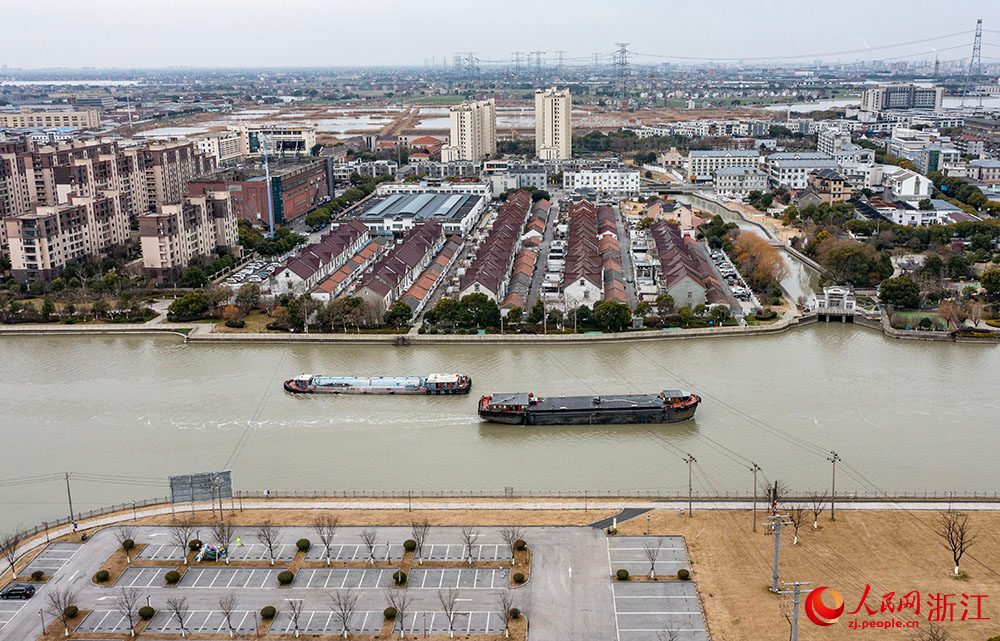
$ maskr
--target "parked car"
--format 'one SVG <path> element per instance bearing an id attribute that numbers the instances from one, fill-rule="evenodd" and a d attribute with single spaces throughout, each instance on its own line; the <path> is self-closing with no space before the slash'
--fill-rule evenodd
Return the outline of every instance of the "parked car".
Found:
<path id="1" fill-rule="evenodd" d="M 25 599 L 29 599 L 34 595 L 36 590 L 33 585 L 25 583 L 11 583 L 4 587 L 0 592 L 0 598 L 5 599 L 11 599 L 16 598 Z"/>

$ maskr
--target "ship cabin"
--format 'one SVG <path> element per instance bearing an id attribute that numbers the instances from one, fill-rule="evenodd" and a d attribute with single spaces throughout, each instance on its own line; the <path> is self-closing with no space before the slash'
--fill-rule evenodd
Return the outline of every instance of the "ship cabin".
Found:
<path id="1" fill-rule="evenodd" d="M 538 403 L 531 393 L 508 393 L 506 394 L 494 394 L 486 399 L 489 409 L 497 411 L 512 412 L 524 412 L 531 405 Z"/>
<path id="2" fill-rule="evenodd" d="M 660 395 L 665 404 L 669 405 L 685 403 L 690 400 L 691 396 L 689 392 L 681 390 L 663 390 Z"/>
<path id="3" fill-rule="evenodd" d="M 291 382 L 295 387 L 305 390 L 311 386 L 313 375 L 309 374 L 301 374 L 293 378 Z"/>
<path id="4" fill-rule="evenodd" d="M 426 379 L 426 387 L 429 392 L 452 391 L 470 387 L 471 380 L 469 376 L 458 374 L 437 373 L 428 375 Z"/>

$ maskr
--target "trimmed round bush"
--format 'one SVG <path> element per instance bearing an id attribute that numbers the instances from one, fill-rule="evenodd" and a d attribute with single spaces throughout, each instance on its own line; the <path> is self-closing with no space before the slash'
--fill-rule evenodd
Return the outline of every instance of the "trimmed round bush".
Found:
<path id="1" fill-rule="evenodd" d="M 396 585 L 405 585 L 407 578 L 406 573 L 401 571 L 397 571 L 393 573 L 392 577 Z"/>
<path id="2" fill-rule="evenodd" d="M 519 618 L 521 614 L 519 609 L 517 608 L 512 608 L 510 611 L 510 618 L 513 619 L 517 619 Z"/>
<path id="3" fill-rule="evenodd" d="M 176 584 L 180 579 L 180 575 L 176 570 L 171 570 L 165 574 L 164 578 L 167 584 Z"/>
<path id="4" fill-rule="evenodd" d="M 294 575 L 290 570 L 285 570 L 280 572 L 277 577 L 279 584 L 283 585 L 287 585 L 291 583 L 294 579 Z"/>
<path id="5" fill-rule="evenodd" d="M 79 611 L 77 606 L 70 605 L 63 609 L 63 616 L 68 619 L 71 619 L 77 616 Z"/>
<path id="6" fill-rule="evenodd" d="M 514 582 L 520 584 L 524 582 L 525 580 L 523 573 L 517 573 L 513 574 L 512 578 Z"/>
<path id="7" fill-rule="evenodd" d="M 148 620 L 152 618 L 155 614 L 155 609 L 149 606 L 143 606 L 138 610 L 138 614 L 140 618 L 144 620 Z"/>
<path id="8" fill-rule="evenodd" d="M 304 552 L 309 550 L 311 544 L 308 538 L 302 538 L 297 541 L 296 545 L 297 549 Z"/>
<path id="9" fill-rule="evenodd" d="M 191 551 L 195 551 L 199 550 L 202 546 L 202 541 L 198 539 L 194 539 L 188 542 L 188 546 Z"/>
<path id="10" fill-rule="evenodd" d="M 94 576 L 94 580 L 97 582 L 104 582 L 108 580 L 111 574 L 106 570 L 99 570 Z"/>
<path id="11" fill-rule="evenodd" d="M 688 570 L 683 568 L 678 570 L 677 574 L 677 578 L 681 580 L 687 580 L 690 578 L 690 574 Z"/>
<path id="12" fill-rule="evenodd" d="M 404 550 L 409 551 L 414 551 L 416 548 L 416 543 L 413 539 L 408 539 L 403 543 Z"/>
<path id="13" fill-rule="evenodd" d="M 397 612 L 396 608 L 389 606 L 383 612 L 385 620 L 393 620 L 397 617 Z"/>
<path id="14" fill-rule="evenodd" d="M 134 540 L 130 539 L 125 539 L 121 544 L 122 548 L 126 550 L 130 550 L 134 548 L 135 544 Z"/>
<path id="15" fill-rule="evenodd" d="M 625 581 L 629 579 L 629 574 L 628 570 L 624 569 L 619 569 L 616 573 L 617 579 L 621 581 Z"/>
<path id="16" fill-rule="evenodd" d="M 515 549 L 516 550 L 521 551 L 519 550 L 524 550 L 526 547 L 526 543 L 523 539 L 519 539 L 517 540 L 516 540 L 514 545 Z"/>
<path id="17" fill-rule="evenodd" d="M 263 620 L 268 620 L 272 619 L 276 616 L 277 612 L 273 606 L 266 606 L 260 610 L 260 615 Z"/>
<path id="18" fill-rule="evenodd" d="M 43 571 L 41 570 L 37 570 L 33 572 L 30 574 L 32 580 L 37 581 L 41 581 L 44 577 L 45 576 Z"/>

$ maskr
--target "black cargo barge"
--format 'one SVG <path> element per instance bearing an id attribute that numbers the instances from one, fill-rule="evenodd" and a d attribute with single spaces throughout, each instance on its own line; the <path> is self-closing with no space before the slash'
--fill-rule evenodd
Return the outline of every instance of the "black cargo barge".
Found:
<path id="1" fill-rule="evenodd" d="M 625 424 L 640 423 L 670 423 L 684 421 L 692 418 L 701 400 L 699 396 L 678 390 L 666 390 L 658 394 L 640 394 L 593 396 L 538 397 L 531 393 L 512 393 L 484 396 L 480 399 L 478 412 L 480 417 L 489 421 L 508 424 L 523 425 Z"/>

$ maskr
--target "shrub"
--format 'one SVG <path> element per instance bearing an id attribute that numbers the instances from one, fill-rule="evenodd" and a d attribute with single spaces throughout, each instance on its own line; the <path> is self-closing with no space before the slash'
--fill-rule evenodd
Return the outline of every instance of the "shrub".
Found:
<path id="1" fill-rule="evenodd" d="M 173 570 L 166 573 L 164 578 L 165 578 L 166 583 L 171 584 L 176 584 L 180 579 L 180 574 L 176 571 Z"/>
<path id="2" fill-rule="evenodd" d="M 517 619 L 519 618 L 521 614 L 519 609 L 517 608 L 512 608 L 510 611 L 510 618 L 513 619 Z"/>
<path id="3" fill-rule="evenodd" d="M 79 610 L 78 610 L 77 606 L 70 605 L 63 609 L 63 616 L 68 619 L 75 618 L 78 614 Z"/>
<path id="4" fill-rule="evenodd" d="M 396 608 L 392 607 L 387 607 L 383 612 L 385 620 L 393 620 L 397 617 L 397 612 Z"/>
<path id="5" fill-rule="evenodd" d="M 155 609 L 149 606 L 143 606 L 138 610 L 138 614 L 140 618 L 144 620 L 148 620 L 152 618 L 155 614 Z"/>
<path id="6" fill-rule="evenodd" d="M 294 575 L 290 570 L 285 570 L 280 572 L 277 577 L 279 584 L 283 585 L 287 585 L 291 583 L 294 579 Z"/>
<path id="7" fill-rule="evenodd" d="M 199 550 L 202 546 L 202 541 L 198 539 L 194 539 L 188 542 L 188 546 L 191 551 L 195 551 Z"/>
<path id="8" fill-rule="evenodd" d="M 302 538 L 297 541 L 296 545 L 297 549 L 304 552 L 309 550 L 311 544 L 308 538 Z"/>
<path id="9" fill-rule="evenodd" d="M 276 609 L 272 606 L 266 606 L 260 610 L 261 619 L 266 620 L 273 619 L 277 613 Z"/>
<path id="10" fill-rule="evenodd" d="M 404 542 L 403 546 L 405 551 L 414 551 L 416 548 L 416 543 L 413 539 L 409 539 Z"/>
<path id="11" fill-rule="evenodd" d="M 628 570 L 624 569 L 619 569 L 616 573 L 617 579 L 621 581 L 625 581 L 629 579 L 629 574 Z"/>
<path id="12" fill-rule="evenodd" d="M 237 320 L 225 320 L 225 326 L 231 328 L 244 328 L 246 324 L 244 320 L 241 319 Z"/>
<path id="13" fill-rule="evenodd" d="M 41 581 L 44 577 L 45 576 L 43 571 L 41 570 L 37 570 L 33 572 L 30 574 L 32 580 L 37 581 Z"/>
<path id="14" fill-rule="evenodd" d="M 406 573 L 401 571 L 397 571 L 393 573 L 392 577 L 396 585 L 405 585 L 407 578 Z"/>
<path id="15" fill-rule="evenodd" d="M 677 578 L 681 580 L 687 580 L 690 578 L 690 574 L 688 570 L 683 568 L 678 570 L 677 574 Z"/>
<path id="16" fill-rule="evenodd" d="M 525 578 L 523 574 L 521 573 L 515 573 L 512 577 L 515 583 L 520 584 L 524 582 Z"/>
<path id="17" fill-rule="evenodd" d="M 130 550 L 134 548 L 135 544 L 134 540 L 130 539 L 124 539 L 121 544 L 122 548 L 126 550 Z"/>
<path id="18" fill-rule="evenodd" d="M 514 544 L 515 550 L 524 550 L 526 546 L 526 542 L 521 539 L 517 539 Z"/>
<path id="19" fill-rule="evenodd" d="M 107 581 L 110 577 L 110 573 L 106 570 L 99 570 L 94 576 L 94 580 L 99 583 Z"/>

